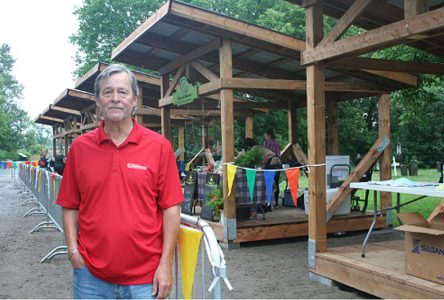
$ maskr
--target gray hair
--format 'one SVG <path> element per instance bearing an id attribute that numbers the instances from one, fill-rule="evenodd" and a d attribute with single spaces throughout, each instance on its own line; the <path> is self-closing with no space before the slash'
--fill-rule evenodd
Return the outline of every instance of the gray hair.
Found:
<path id="1" fill-rule="evenodd" d="M 99 74 L 95 81 L 94 88 L 94 92 L 96 97 L 98 97 L 100 93 L 100 86 L 102 82 L 108 79 L 111 75 L 124 72 L 128 75 L 131 85 L 131 87 L 134 97 L 137 97 L 139 92 L 138 87 L 137 80 L 135 76 L 132 71 L 127 68 L 126 66 L 119 64 L 113 64 L 109 66 Z"/>

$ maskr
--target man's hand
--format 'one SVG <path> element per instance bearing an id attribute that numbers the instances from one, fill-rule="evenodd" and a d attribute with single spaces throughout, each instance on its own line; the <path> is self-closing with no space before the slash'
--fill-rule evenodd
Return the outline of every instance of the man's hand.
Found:
<path id="1" fill-rule="evenodd" d="M 167 298 L 170 294 L 172 286 L 173 279 L 172 278 L 172 266 L 167 264 L 160 264 L 155 273 L 154 276 L 152 289 L 153 297 L 156 297 L 156 299 L 163 299 Z"/>
<path id="2" fill-rule="evenodd" d="M 79 252 L 78 251 L 71 255 L 70 261 L 71 263 L 73 268 L 80 268 L 84 266 L 85 264 L 83 258 Z"/>

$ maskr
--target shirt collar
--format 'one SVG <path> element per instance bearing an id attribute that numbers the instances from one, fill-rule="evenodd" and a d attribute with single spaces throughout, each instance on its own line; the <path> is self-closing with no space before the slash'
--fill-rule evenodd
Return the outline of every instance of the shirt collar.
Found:
<path id="1" fill-rule="evenodd" d="M 120 145 L 121 146 L 125 145 L 126 143 L 130 143 L 139 144 L 142 137 L 143 133 L 141 126 L 137 122 L 135 118 L 132 118 L 133 123 L 134 125 L 132 130 L 127 138 L 125 142 Z M 101 120 L 99 125 L 97 139 L 97 143 L 101 144 L 102 143 L 106 141 L 111 141 L 111 139 L 107 137 L 107 136 L 104 131 L 105 120 Z"/>

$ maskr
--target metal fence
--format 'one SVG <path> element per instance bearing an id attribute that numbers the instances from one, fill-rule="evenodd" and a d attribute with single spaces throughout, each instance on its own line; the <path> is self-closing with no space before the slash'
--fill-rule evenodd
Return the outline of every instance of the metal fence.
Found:
<path id="1" fill-rule="evenodd" d="M 14 181 L 16 177 L 16 173 L 18 165 L 17 162 L 11 161 L 0 161 L 0 177 L 4 179 L 9 179 Z"/>
<path id="2" fill-rule="evenodd" d="M 49 228 L 54 229 L 62 234 L 62 245 L 57 246 L 41 259 L 40 262 L 48 261 L 56 255 L 67 254 L 67 248 L 63 233 L 62 218 L 62 208 L 55 204 L 62 177 L 56 173 L 52 173 L 44 169 L 24 163 L 18 163 L 18 170 L 19 180 L 16 181 L 16 187 L 18 188 L 19 198 L 22 201 L 21 206 L 32 204 L 36 205 L 24 214 L 24 218 L 33 215 L 41 215 L 45 216 L 45 220 L 36 225 L 29 233 L 35 233 L 45 228 Z M 202 295 L 195 298 L 205 299 L 206 290 L 210 291 L 212 299 L 221 299 L 221 282 L 222 280 L 230 291 L 232 288 L 228 279 L 226 264 L 223 253 L 219 245 L 213 230 L 209 224 L 197 218 L 185 214 L 181 214 L 181 224 L 202 231 L 203 235 L 203 241 L 201 244 L 201 250 L 199 254 L 201 258 L 201 270 L 202 279 L 198 285 L 202 287 Z M 180 277 L 179 274 L 180 258 L 179 251 L 177 248 L 175 266 L 175 286 L 176 298 L 184 298 L 180 295 L 179 288 Z M 206 289 L 206 277 L 205 260 L 204 258 L 205 252 L 208 258 L 212 281 L 208 289 Z"/>

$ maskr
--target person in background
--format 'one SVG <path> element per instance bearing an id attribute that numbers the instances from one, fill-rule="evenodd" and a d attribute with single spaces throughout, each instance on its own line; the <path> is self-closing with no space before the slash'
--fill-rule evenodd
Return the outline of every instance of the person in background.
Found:
<path id="1" fill-rule="evenodd" d="M 63 208 L 63 222 L 68 251 L 68 256 L 73 268 L 73 298 L 127 298 L 162 299 L 169 296 L 172 285 L 172 265 L 180 224 L 180 204 L 184 201 L 174 154 L 171 143 L 161 135 L 138 124 L 132 116 L 135 110 L 138 93 L 137 81 L 132 72 L 122 65 L 113 64 L 100 73 L 95 82 L 95 98 L 103 117 L 98 128 L 78 137 L 72 144 L 69 152 L 57 201 Z"/>
<path id="2" fill-rule="evenodd" d="M 48 158 L 46 157 L 48 152 L 46 149 L 41 151 L 39 160 L 38 164 L 40 168 L 47 169 L 48 167 Z"/>
<path id="3" fill-rule="evenodd" d="M 59 152 L 61 153 L 57 153 L 54 158 L 54 169 L 59 175 L 63 176 L 64 168 L 65 168 L 66 158 L 63 154 L 63 153 Z"/>
<path id="4" fill-rule="evenodd" d="M 280 157 L 280 147 L 275 137 L 274 130 L 270 128 L 268 128 L 264 134 L 265 141 L 264 143 L 264 147 L 274 152 L 277 157 Z"/>

